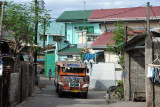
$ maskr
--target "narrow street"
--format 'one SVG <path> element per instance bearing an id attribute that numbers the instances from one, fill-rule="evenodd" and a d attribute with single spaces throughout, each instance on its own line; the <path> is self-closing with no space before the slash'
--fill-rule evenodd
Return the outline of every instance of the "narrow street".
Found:
<path id="1" fill-rule="evenodd" d="M 38 88 L 35 89 L 36 93 L 33 97 L 29 97 L 27 100 L 20 104 L 15 107 L 117 107 L 118 104 L 119 106 L 120 107 L 128 107 L 129 104 L 130 106 L 131 107 L 136 107 L 134 106 L 141 107 L 145 107 L 145 103 L 136 103 L 136 104 L 132 102 L 125 102 L 110 104 L 108 105 L 105 101 L 104 95 L 105 97 L 105 91 L 101 91 L 89 90 L 88 97 L 87 99 L 83 99 L 82 97 L 78 95 L 70 96 L 71 95 L 62 97 L 64 98 L 59 98 L 55 90 L 55 88 L 53 82 L 54 82 L 53 79 L 49 81 L 48 78 L 42 77 L 40 74 L 40 83 L 42 84 L 46 84 L 46 88 L 42 88 L 40 91 Z"/>

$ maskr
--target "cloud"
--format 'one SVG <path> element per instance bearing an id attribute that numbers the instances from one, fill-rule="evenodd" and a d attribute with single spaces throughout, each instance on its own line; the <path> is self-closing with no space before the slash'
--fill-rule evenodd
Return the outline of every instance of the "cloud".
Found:
<path id="1" fill-rule="evenodd" d="M 52 12 L 50 12 L 52 17 L 57 17 L 63 13 L 64 11 L 79 10 L 83 10 L 84 6 L 84 3 L 82 2 L 86 1 L 85 7 L 87 10 L 96 9 L 103 9 L 101 8 L 105 9 L 114 8 L 119 8 L 124 7 L 122 8 L 129 7 L 135 7 L 139 6 L 143 4 L 143 6 L 146 5 L 147 2 L 150 2 L 151 5 L 156 6 L 160 6 L 160 4 L 159 0 L 44 0 L 45 2 L 45 6 L 47 10 L 52 10 Z M 21 2 L 21 3 L 23 2 L 28 3 L 32 1 L 33 0 L 7 0 L 10 1 L 14 1 L 18 3 Z"/>

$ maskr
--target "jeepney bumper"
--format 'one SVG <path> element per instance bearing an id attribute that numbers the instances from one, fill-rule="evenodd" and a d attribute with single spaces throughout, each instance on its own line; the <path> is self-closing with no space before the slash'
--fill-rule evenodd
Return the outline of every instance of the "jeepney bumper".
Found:
<path id="1" fill-rule="evenodd" d="M 78 93 L 83 93 L 88 92 L 88 87 L 83 88 L 81 87 L 71 87 L 67 86 L 69 87 L 63 87 L 62 85 L 61 90 L 61 91 L 65 92 Z"/>

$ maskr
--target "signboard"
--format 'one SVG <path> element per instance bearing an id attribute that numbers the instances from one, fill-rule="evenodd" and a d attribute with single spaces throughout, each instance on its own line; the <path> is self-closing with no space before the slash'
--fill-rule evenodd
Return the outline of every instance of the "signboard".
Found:
<path id="1" fill-rule="evenodd" d="M 81 64 L 66 64 L 66 67 L 77 67 L 77 68 L 81 67 Z"/>

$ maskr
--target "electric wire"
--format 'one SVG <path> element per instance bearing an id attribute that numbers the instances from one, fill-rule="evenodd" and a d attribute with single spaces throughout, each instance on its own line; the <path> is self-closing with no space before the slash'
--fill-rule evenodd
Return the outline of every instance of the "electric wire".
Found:
<path id="1" fill-rule="evenodd" d="M 154 55 L 156 54 L 158 59 L 160 59 L 158 57 L 160 52 L 159 47 L 160 41 L 160 37 L 159 39 L 156 37 L 154 37 L 151 35 L 153 43 L 154 48 L 155 46 L 154 51 Z M 150 7 L 152 12 L 153 13 L 155 18 L 157 19 L 155 20 L 158 20 L 156 15 L 152 7 Z M 153 37 L 156 41 L 154 43 L 153 39 Z M 159 61 L 159 63 L 160 63 L 160 62 Z M 154 56 L 153 56 L 153 57 L 154 57 Z"/>
<path id="2" fill-rule="evenodd" d="M 123 14 L 137 9 L 145 5 L 147 3 L 143 4 L 137 7 L 133 8 L 129 10 L 118 13 L 105 16 L 97 18 L 94 19 L 97 19 L 104 18 L 117 15 Z"/>

